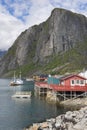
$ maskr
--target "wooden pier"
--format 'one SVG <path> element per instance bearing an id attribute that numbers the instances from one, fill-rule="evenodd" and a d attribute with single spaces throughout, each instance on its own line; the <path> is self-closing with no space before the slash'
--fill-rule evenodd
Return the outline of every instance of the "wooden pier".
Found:
<path id="1" fill-rule="evenodd" d="M 37 82 L 36 81 L 35 86 L 34 90 L 35 88 L 35 93 L 40 96 L 46 96 L 47 94 L 48 89 L 49 91 L 48 85 L 47 87 L 45 83 L 41 84 L 41 82 Z"/>
<path id="2" fill-rule="evenodd" d="M 17 92 L 11 97 L 14 98 L 30 98 L 31 96 L 31 92 L 27 92 L 23 91 L 21 92 Z"/>
<path id="3" fill-rule="evenodd" d="M 36 82 L 35 85 L 35 93 L 36 93 L 40 96 L 47 96 L 50 90 L 50 94 L 51 92 L 53 96 L 53 92 L 56 96 L 56 97 L 60 99 L 61 100 L 74 99 L 80 97 L 87 97 L 87 85 L 83 86 L 77 86 L 77 85 L 73 87 L 69 86 L 60 85 L 50 84 L 50 85 L 44 82 Z"/>

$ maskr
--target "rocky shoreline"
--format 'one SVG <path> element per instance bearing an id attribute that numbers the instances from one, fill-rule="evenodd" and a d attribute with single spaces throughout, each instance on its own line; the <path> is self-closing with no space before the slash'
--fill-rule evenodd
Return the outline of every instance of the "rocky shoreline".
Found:
<path id="1" fill-rule="evenodd" d="M 75 99 L 71 99 L 63 101 L 60 102 L 60 105 L 62 105 L 66 107 L 71 107 L 80 108 L 86 106 L 87 106 L 87 98 L 79 98 Z"/>
<path id="2" fill-rule="evenodd" d="M 87 106 L 82 108 L 78 111 L 69 111 L 64 114 L 61 115 L 56 117 L 56 118 L 47 119 L 45 122 L 41 123 L 35 123 L 31 126 L 30 127 L 25 129 L 26 130 L 87 130 Z"/>
<path id="3" fill-rule="evenodd" d="M 87 98 L 78 99 L 80 98 L 70 101 L 72 100 L 69 100 L 61 102 L 61 105 L 64 105 L 70 107 L 70 106 L 72 107 L 76 106 L 74 107 L 78 106 L 76 107 L 83 107 L 78 110 L 73 111 L 69 111 L 64 114 L 61 115 L 54 118 L 48 119 L 44 122 L 40 123 L 34 123 L 30 126 L 24 129 L 25 130 L 87 130 Z"/>

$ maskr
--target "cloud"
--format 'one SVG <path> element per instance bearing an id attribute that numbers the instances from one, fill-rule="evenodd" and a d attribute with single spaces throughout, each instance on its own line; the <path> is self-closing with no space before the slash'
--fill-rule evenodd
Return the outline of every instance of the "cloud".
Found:
<path id="1" fill-rule="evenodd" d="M 49 1 L 50 0 L 39 0 L 35 1 L 37 0 L 32 0 L 32 5 L 29 11 L 29 16 L 26 16 L 25 20 L 26 18 L 26 24 L 29 24 L 31 26 L 35 24 L 37 24 L 41 23 L 41 22 L 46 20 L 49 16 L 50 15 L 53 8 L 54 8 Z"/>
<path id="2" fill-rule="evenodd" d="M 38 24 L 44 21 L 50 16 L 51 12 L 54 8 L 62 8 L 70 10 L 74 12 L 80 13 L 86 15 L 87 17 L 87 0 L 0 0 L 0 33 L 0 39 L 1 43 L 0 45 L 0 49 L 8 49 L 13 43 L 19 34 L 26 29 L 33 25 Z"/>
<path id="3" fill-rule="evenodd" d="M 50 0 L 51 4 L 55 7 L 63 8 L 66 9 L 79 13 L 83 14 L 87 16 L 87 0 Z"/>
<path id="4" fill-rule="evenodd" d="M 23 18 L 23 16 L 28 15 L 29 15 L 29 8 L 31 7 L 31 3 L 30 0 L 29 1 L 27 0 L 1 0 L 1 2 L 6 9 L 10 12 L 10 14 L 22 20 Z M 2 3 L 2 1 L 3 1 L 3 2 Z"/>
<path id="5" fill-rule="evenodd" d="M 7 50 L 13 43 L 19 34 L 26 29 L 31 26 L 35 24 L 38 24 L 43 21 L 47 19 L 47 18 L 50 14 L 52 9 L 53 8 L 49 2 L 49 0 L 45 0 L 43 1 L 37 0 L 37 3 L 36 0 L 32 0 L 32 2 L 27 2 L 27 0 L 13 0 L 13 3 L 12 0 L 3 0 L 3 3 L 2 0 L 0 0 L 1 5 L 0 12 L 1 12 L 0 15 L 0 26 L 1 24 L 0 33 L 0 39 L 1 43 L 0 45 L 0 49 L 5 49 Z M 1 19 L 2 18 L 4 19 Z"/>
<path id="6" fill-rule="evenodd" d="M 14 41 L 20 33 L 21 32 L 25 29 L 24 23 L 23 22 L 19 20 L 7 13 L 8 14 L 4 13 L 0 13 L 0 43 L 1 41 L 0 45 L 0 49 L 5 50 L 6 50 L 12 45 Z"/>

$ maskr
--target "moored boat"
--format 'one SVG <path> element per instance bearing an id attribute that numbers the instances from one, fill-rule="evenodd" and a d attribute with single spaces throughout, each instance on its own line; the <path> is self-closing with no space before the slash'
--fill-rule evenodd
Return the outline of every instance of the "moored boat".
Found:
<path id="1" fill-rule="evenodd" d="M 32 78 L 26 78 L 26 81 L 34 81 L 34 79 Z"/>
<path id="2" fill-rule="evenodd" d="M 10 83 L 11 86 L 23 85 L 24 82 L 23 81 L 21 78 L 21 71 L 20 74 L 19 78 L 16 79 L 15 72 L 14 73 L 14 78 Z"/>

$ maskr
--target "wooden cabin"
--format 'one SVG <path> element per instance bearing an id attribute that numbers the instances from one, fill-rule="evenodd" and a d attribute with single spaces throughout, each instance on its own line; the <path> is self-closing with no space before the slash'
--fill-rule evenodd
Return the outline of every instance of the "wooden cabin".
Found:
<path id="1" fill-rule="evenodd" d="M 66 86 L 74 87 L 75 86 L 86 86 L 86 78 L 83 77 L 78 75 L 71 75 L 66 77 L 65 77 L 61 79 L 61 85 Z"/>
<path id="2" fill-rule="evenodd" d="M 57 95 L 56 96 L 62 97 L 61 98 L 61 99 L 63 98 L 65 100 L 69 98 L 75 98 L 79 96 L 87 96 L 87 85 L 86 81 L 87 79 L 81 76 L 77 75 L 68 75 L 70 76 L 63 77 L 58 79 L 53 77 L 48 78 L 48 82 L 47 83 L 45 82 L 39 82 L 39 83 L 37 82 L 35 83 L 36 89 L 39 93 L 39 95 L 46 94 L 47 94 L 48 91 L 53 92 Z"/>

